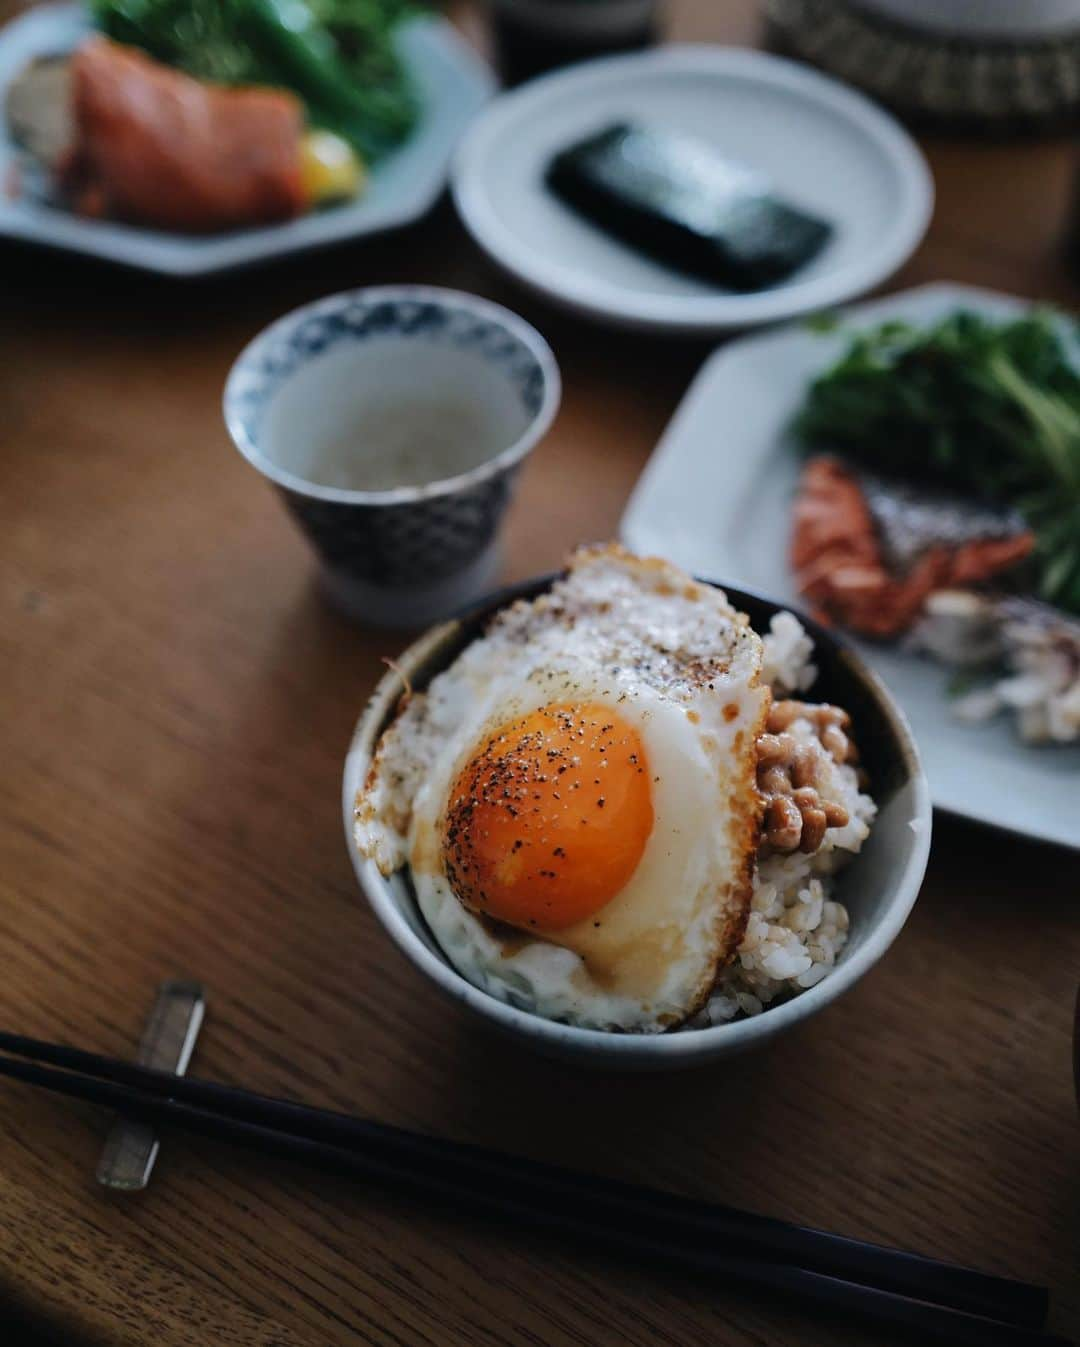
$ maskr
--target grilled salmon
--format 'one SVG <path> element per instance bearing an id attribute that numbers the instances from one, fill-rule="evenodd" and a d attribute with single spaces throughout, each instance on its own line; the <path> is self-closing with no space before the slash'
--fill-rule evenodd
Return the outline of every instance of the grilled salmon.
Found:
<path id="1" fill-rule="evenodd" d="M 801 593 L 812 603 L 818 616 L 875 638 L 890 639 L 911 628 L 932 592 L 975 586 L 1013 568 L 1030 555 L 1036 540 L 1016 513 L 978 505 L 856 472 L 837 459 L 822 455 L 806 463 L 794 509 L 790 559 Z"/>
<path id="2" fill-rule="evenodd" d="M 71 62 L 71 100 L 75 139 L 60 172 L 79 212 L 93 216 L 112 215 L 187 233 L 209 232 L 289 219 L 307 207 L 301 172 L 301 139 L 305 117 L 301 101 L 285 90 L 252 87 L 233 89 L 206 83 L 158 63 L 137 50 L 96 36 L 78 49 Z"/>

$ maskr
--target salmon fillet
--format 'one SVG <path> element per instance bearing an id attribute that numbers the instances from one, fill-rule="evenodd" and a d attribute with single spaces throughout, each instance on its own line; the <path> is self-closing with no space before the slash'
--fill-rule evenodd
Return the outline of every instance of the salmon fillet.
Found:
<path id="1" fill-rule="evenodd" d="M 1036 539 L 1027 529 L 1005 537 L 976 538 L 966 541 L 932 541 L 902 570 L 889 566 L 871 508 L 856 476 L 835 458 L 824 456 L 811 459 L 804 469 L 794 510 L 790 558 L 801 594 L 810 601 L 820 619 L 836 621 L 864 634 L 883 639 L 895 637 L 909 628 L 920 614 L 928 596 L 937 590 L 968 587 L 985 581 L 1018 564 L 1031 553 Z"/>
<path id="2" fill-rule="evenodd" d="M 298 98 L 285 91 L 259 88 L 232 89 L 205 83 L 158 63 L 137 50 L 95 36 L 80 48 L 72 60 L 72 105 L 77 139 L 61 174 L 81 214 L 118 216 L 176 231 L 208 232 L 287 219 L 306 209 L 299 163 L 304 111 Z"/>

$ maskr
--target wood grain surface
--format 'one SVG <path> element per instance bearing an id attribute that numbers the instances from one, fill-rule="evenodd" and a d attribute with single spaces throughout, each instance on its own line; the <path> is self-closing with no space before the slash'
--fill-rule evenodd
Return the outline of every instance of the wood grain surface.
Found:
<path id="1" fill-rule="evenodd" d="M 391 238 L 208 284 L 170 285 L 8 245 L 0 251 L 0 793 L 0 1025 L 130 1056 L 159 979 L 182 972 L 206 981 L 210 1011 L 192 1069 L 200 1075 L 719 1200 L 1052 1284 L 1056 1329 L 1080 1336 L 1077 1230 L 1080 1137 L 1070 1071 L 1070 1024 L 1080 965 L 1080 857 L 941 817 L 922 899 L 888 958 L 845 998 L 765 1053 L 696 1073 L 651 1079 L 597 1076 L 547 1063 L 483 1036 L 406 965 L 363 906 L 345 853 L 338 802 L 342 759 L 356 715 L 397 638 L 356 628 L 323 605 L 310 557 L 276 498 L 230 448 L 219 415 L 222 382 L 233 355 L 270 318 L 311 297 L 366 282 L 421 280 L 461 286 L 510 304 L 546 332 L 563 367 L 566 399 L 554 430 L 528 466 L 506 533 L 508 579 L 551 567 L 576 540 L 609 536 L 648 453 L 706 352 L 705 345 L 616 335 L 556 313 L 499 279 L 442 204 L 426 222 Z M 4 1083 L 0 1088 L 0 1298 L 68 1341 L 152 1347 L 357 1344 L 719 1344 L 730 1347 L 890 1344 L 889 1335 L 514 1232 L 482 1226 L 205 1143 L 168 1135 L 149 1192 L 131 1200 L 105 1200 L 91 1177 L 108 1121 L 99 1113 Z M 1063 142 L 992 144 L 927 142 L 940 198 L 930 238 L 893 284 L 956 278 L 1080 306 L 1060 257 L 1072 152 Z M 678 36 L 745 42 L 758 36 L 753 4 L 685 0 L 672 6 Z"/>

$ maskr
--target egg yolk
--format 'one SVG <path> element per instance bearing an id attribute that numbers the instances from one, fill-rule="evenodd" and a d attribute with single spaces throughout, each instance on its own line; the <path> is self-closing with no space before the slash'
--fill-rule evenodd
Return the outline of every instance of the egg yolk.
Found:
<path id="1" fill-rule="evenodd" d="M 473 911 L 525 930 L 556 931 L 595 915 L 624 888 L 639 863 L 653 825 L 651 774 L 638 730 L 605 704 L 550 705 L 499 728 L 462 769 L 451 791 L 443 839 L 447 878 L 459 899 Z"/>

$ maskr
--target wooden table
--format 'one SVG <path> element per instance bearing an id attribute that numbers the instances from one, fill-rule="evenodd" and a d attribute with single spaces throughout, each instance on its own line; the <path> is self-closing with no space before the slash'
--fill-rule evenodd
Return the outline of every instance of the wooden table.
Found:
<path id="1" fill-rule="evenodd" d="M 347 286 L 408 278 L 463 286 L 511 304 L 549 335 L 567 385 L 558 424 L 528 467 L 507 531 L 510 578 L 551 567 L 575 540 L 612 534 L 629 489 L 707 347 L 612 334 L 554 312 L 497 277 L 443 206 L 427 222 L 395 237 L 208 285 L 169 285 L 7 246 L 0 255 L 0 437 L 1 441 L 0 1024 L 120 1055 L 131 1054 L 158 980 L 182 970 L 206 981 L 211 1007 L 195 1063 L 198 1074 L 515 1151 L 653 1183 L 1052 1284 L 1055 1327 L 1080 1336 L 1076 1218 L 1080 1140 L 1070 1074 L 1070 1022 L 1080 963 L 1080 858 L 941 817 L 922 900 L 887 960 L 842 1001 L 767 1052 L 714 1069 L 666 1078 L 591 1077 L 492 1042 L 441 1000 L 388 943 L 360 899 L 343 843 L 338 799 L 342 757 L 355 718 L 395 638 L 351 627 L 320 600 L 309 554 L 272 494 L 229 447 L 219 414 L 221 384 L 234 353 L 267 320 L 302 301 Z M 888 1344 L 890 1336 L 802 1312 L 485 1227 L 200 1142 L 168 1136 L 149 1192 L 132 1200 L 107 1201 L 91 1179 L 106 1125 L 100 1113 L 6 1084 L 0 1088 L 0 1297 L 66 1341 L 135 1345 L 516 1344 Z M 1063 143 L 992 145 L 928 142 L 940 198 L 931 236 L 894 285 L 948 277 L 1078 304 L 1059 257 L 1071 156 Z M 678 35 L 742 42 L 757 36 L 752 3 L 676 3 Z"/>

